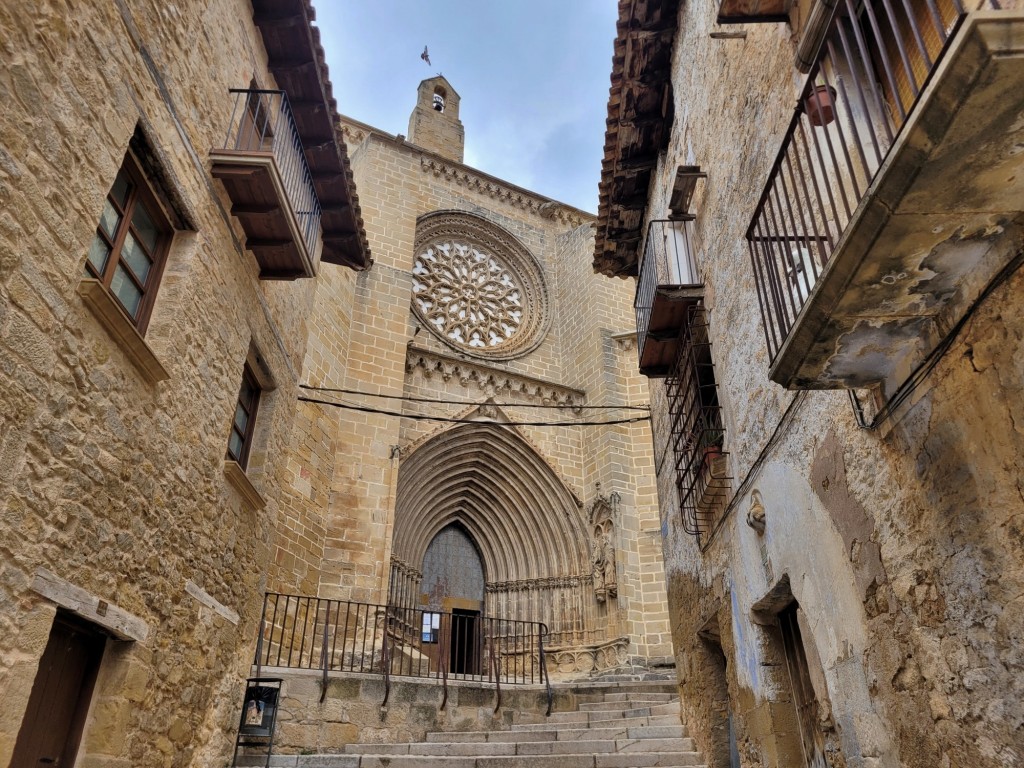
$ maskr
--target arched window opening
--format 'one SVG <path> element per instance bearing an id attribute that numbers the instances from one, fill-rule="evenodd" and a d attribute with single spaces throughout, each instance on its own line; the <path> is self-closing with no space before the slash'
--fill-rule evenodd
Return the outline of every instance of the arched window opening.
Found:
<path id="1" fill-rule="evenodd" d="M 444 112 L 446 103 L 446 93 L 444 89 L 440 87 L 436 87 L 433 94 L 433 109 L 439 112 Z"/>

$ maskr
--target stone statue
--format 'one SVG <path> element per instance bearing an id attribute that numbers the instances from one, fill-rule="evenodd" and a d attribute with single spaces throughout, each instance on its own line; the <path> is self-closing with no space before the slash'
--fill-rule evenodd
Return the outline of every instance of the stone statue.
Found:
<path id="1" fill-rule="evenodd" d="M 600 494 L 600 484 L 597 485 L 598 495 L 590 510 L 590 519 L 592 538 L 592 555 L 591 559 L 594 588 L 597 601 L 602 602 L 617 595 L 616 555 L 613 540 L 614 519 L 619 497 L 614 491 L 608 498 Z"/>

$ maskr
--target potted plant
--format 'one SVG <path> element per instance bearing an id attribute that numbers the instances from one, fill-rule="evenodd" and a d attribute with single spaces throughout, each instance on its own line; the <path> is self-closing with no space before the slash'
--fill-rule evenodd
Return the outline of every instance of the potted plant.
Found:
<path id="1" fill-rule="evenodd" d="M 722 447 L 724 440 L 724 430 L 718 426 L 706 425 L 702 433 L 700 441 L 703 454 L 703 466 L 710 467 L 714 460 L 722 455 Z"/>
<path id="2" fill-rule="evenodd" d="M 804 109 L 812 125 L 819 127 L 827 125 L 833 122 L 835 118 L 835 108 L 837 92 L 835 88 L 829 85 L 821 84 L 816 84 L 804 100 Z"/>

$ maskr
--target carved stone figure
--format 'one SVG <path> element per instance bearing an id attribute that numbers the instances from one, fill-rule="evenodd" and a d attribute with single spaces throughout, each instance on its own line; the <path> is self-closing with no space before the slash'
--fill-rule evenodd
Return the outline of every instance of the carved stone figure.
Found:
<path id="1" fill-rule="evenodd" d="M 617 596 L 616 557 L 613 539 L 614 521 L 620 496 L 613 492 L 608 498 L 600 494 L 600 484 L 597 485 L 598 495 L 591 508 L 589 516 L 592 534 L 592 571 L 595 594 L 599 602 L 603 602 L 609 598 Z"/>

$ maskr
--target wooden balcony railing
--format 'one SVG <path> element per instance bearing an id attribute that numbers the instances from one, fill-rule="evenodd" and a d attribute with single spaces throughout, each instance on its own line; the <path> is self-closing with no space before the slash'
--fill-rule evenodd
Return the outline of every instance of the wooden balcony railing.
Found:
<path id="1" fill-rule="evenodd" d="M 884 162 L 964 13 L 960 0 L 838 0 L 828 31 L 809 75 L 747 232 L 747 237 L 768 348 L 774 362 L 856 211 Z"/>

